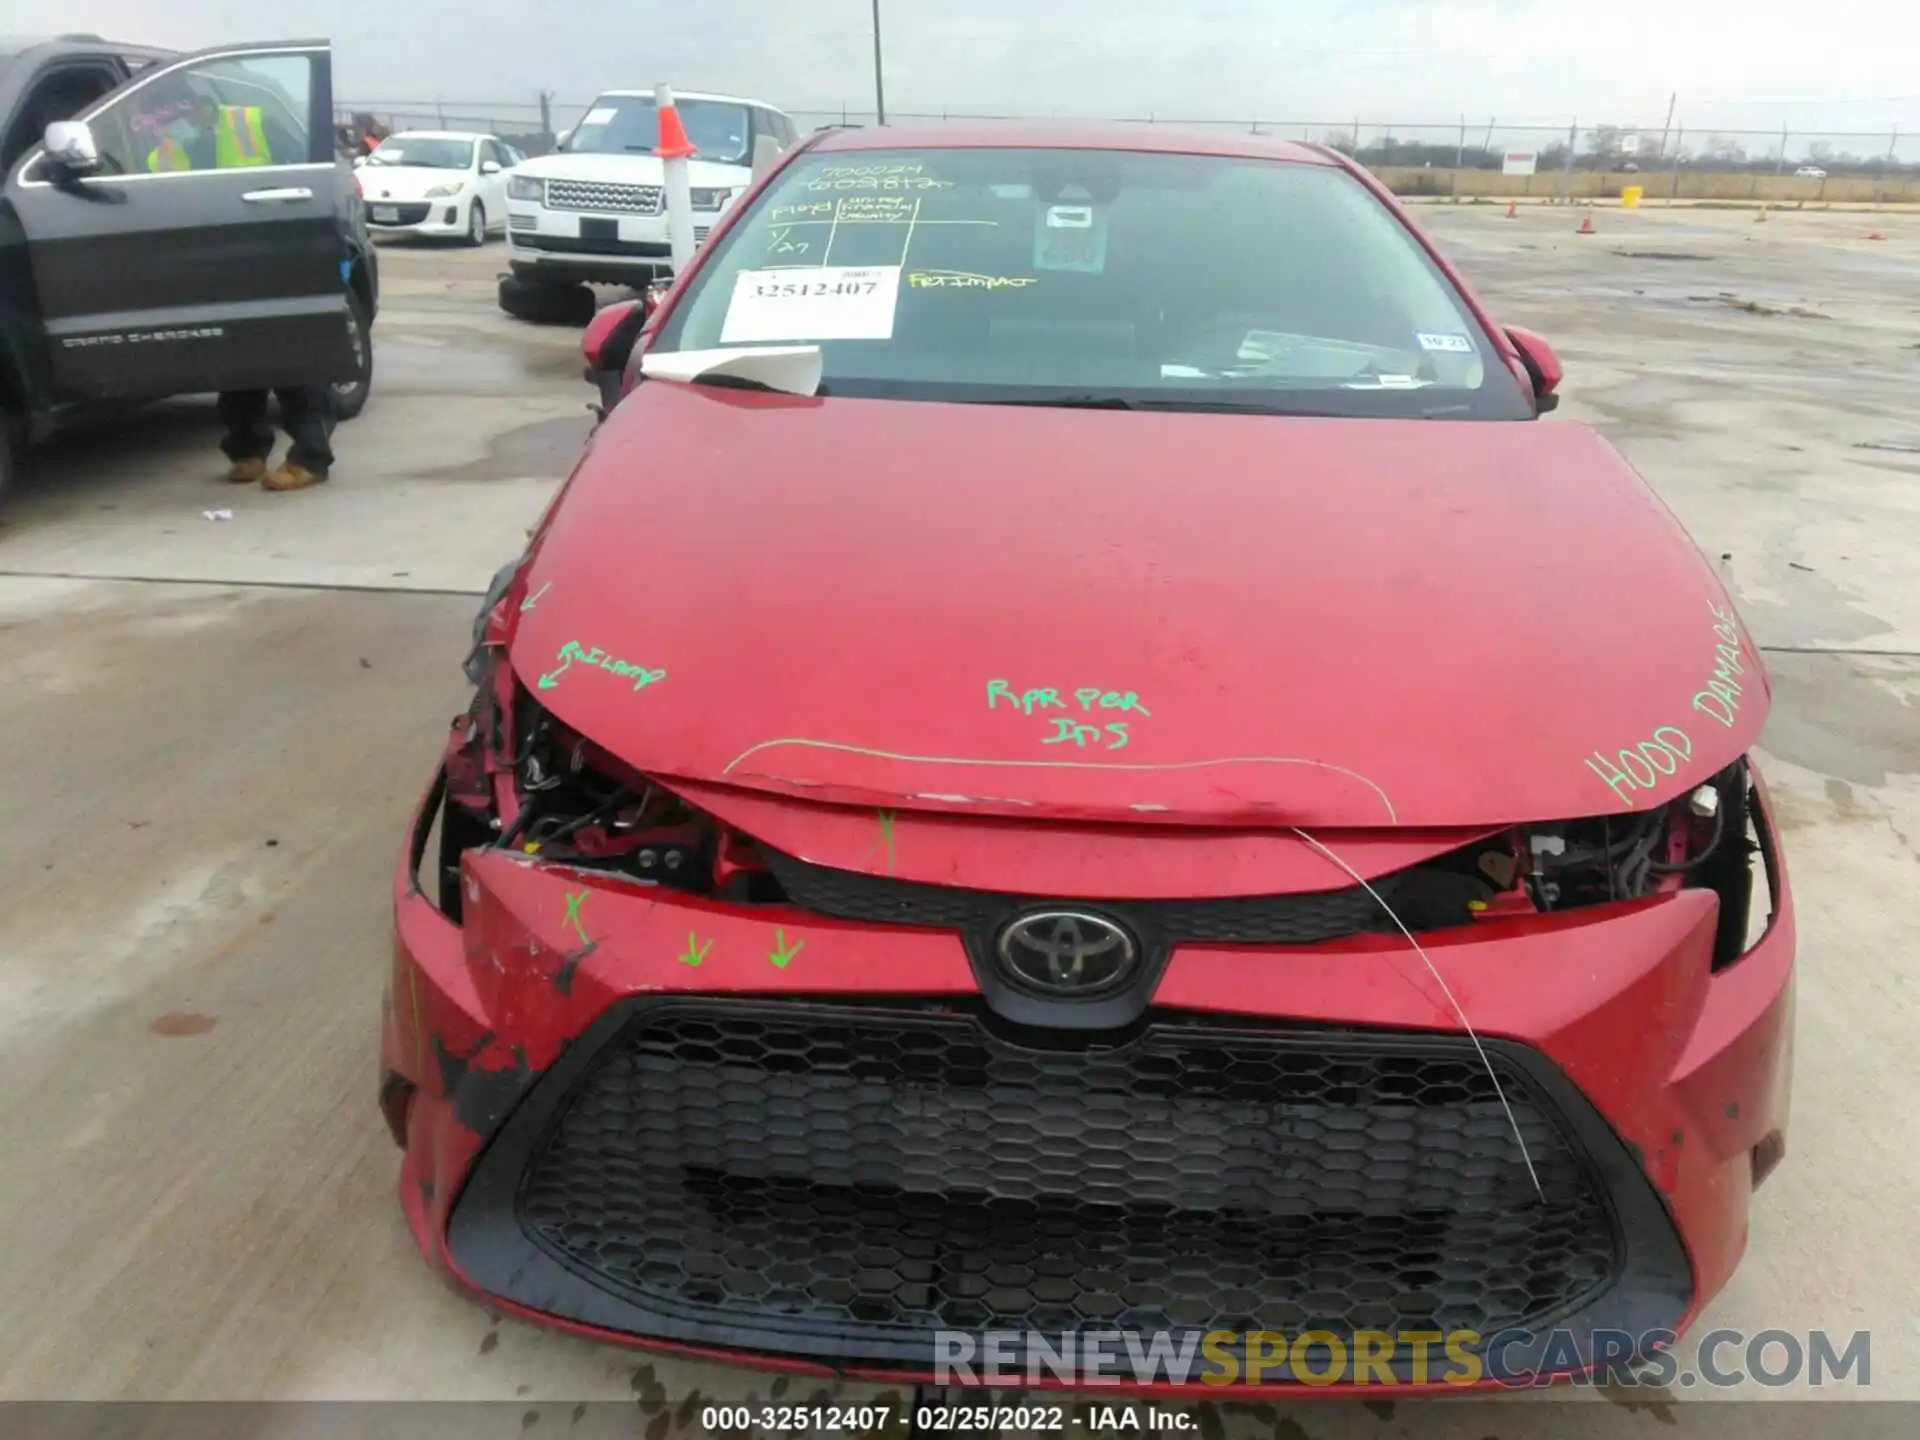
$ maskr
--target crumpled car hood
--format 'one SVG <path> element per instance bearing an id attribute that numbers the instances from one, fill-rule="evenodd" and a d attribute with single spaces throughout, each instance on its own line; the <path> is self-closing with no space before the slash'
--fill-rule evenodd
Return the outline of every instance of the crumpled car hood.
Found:
<path id="1" fill-rule="evenodd" d="M 836 803 L 1108 822 L 1311 827 L 1466 827 L 1643 809 L 1704 781 L 1752 744 L 1766 715 L 1766 678 L 1718 580 L 1670 514 L 1600 436 L 1580 424 L 1376 421 L 1030 408 L 768 395 L 652 381 L 615 409 L 549 514 L 520 577 L 510 653 L 517 674 L 557 716 L 647 773 Z"/>

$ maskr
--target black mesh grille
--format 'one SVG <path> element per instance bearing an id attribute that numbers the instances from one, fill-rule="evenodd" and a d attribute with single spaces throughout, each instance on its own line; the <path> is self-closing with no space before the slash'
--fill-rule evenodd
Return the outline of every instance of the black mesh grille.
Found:
<path id="1" fill-rule="evenodd" d="M 1265 944 L 1307 944 L 1390 927 L 1382 911 L 1364 889 L 1356 886 L 1338 890 L 1252 897 L 1103 902 L 1099 904 L 1131 921 L 1139 931 L 1167 943 L 1194 942 Z M 1046 898 L 955 888 L 905 881 L 810 864 L 762 846 L 768 865 L 790 900 L 801 908 L 842 919 L 986 933 L 1021 908 Z M 1375 885 L 1392 904 L 1399 879 L 1390 877 Z"/>
<path id="2" fill-rule="evenodd" d="M 893 1009 L 703 1000 L 648 1003 L 590 1066 L 525 1171 L 517 1204 L 522 1228 L 547 1253 L 650 1313 L 833 1333 L 845 1347 L 943 1329 L 1473 1329 L 1485 1334 L 1567 1312 L 1606 1284 L 1621 1263 L 1612 1211 L 1556 1116 L 1519 1068 L 1495 1058 L 1545 1195 L 1538 1197 L 1486 1069 L 1467 1039 L 1232 1029 L 1162 1016 L 1126 1042 L 1039 1051 L 993 1033 L 972 1009 Z"/>

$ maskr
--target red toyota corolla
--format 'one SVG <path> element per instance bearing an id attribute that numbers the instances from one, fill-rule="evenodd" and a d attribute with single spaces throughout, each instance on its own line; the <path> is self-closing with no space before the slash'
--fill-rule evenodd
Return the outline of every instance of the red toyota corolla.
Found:
<path id="1" fill-rule="evenodd" d="M 587 348 L 625 392 L 476 623 L 472 708 L 456 720 L 400 864 L 380 1099 L 404 1155 L 400 1195 L 423 1254 L 492 1305 L 608 1339 L 844 1374 L 913 1378 L 962 1353 L 1053 1356 L 1062 1336 L 1300 1337 L 1322 1358 L 1372 1333 L 1456 1338 L 1481 1383 L 1579 1373 L 1680 1332 L 1729 1278 L 1745 1246 L 1752 1192 L 1783 1152 L 1791 1052 L 1792 911 L 1765 790 L 1748 755 L 1769 706 L 1762 664 L 1711 568 L 1642 480 L 1585 425 L 1543 422 L 1560 368 L 1539 338 L 1497 326 L 1386 192 L 1334 152 L 1269 139 L 1134 127 L 836 131 L 803 144 L 741 201 L 670 294 L 594 327 Z M 1431 1380 L 1404 1352 L 1341 1383 Z"/>

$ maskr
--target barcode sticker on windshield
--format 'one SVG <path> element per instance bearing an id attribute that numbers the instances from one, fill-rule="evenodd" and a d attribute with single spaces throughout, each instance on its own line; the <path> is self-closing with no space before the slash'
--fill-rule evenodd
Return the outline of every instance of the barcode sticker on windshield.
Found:
<path id="1" fill-rule="evenodd" d="M 615 107 L 604 107 L 590 110 L 580 122 L 581 126 L 591 126 L 604 125 L 612 121 L 617 112 Z"/>
<path id="2" fill-rule="evenodd" d="M 1473 354 L 1472 341 L 1464 334 L 1441 334 L 1417 333 L 1417 339 L 1424 350 L 1435 352 L 1460 353 Z"/>
<path id="3" fill-rule="evenodd" d="M 877 267 L 800 267 L 742 271 L 737 277 L 721 335 L 722 345 L 761 341 L 888 339 L 892 335 L 901 271 L 899 266 Z"/>

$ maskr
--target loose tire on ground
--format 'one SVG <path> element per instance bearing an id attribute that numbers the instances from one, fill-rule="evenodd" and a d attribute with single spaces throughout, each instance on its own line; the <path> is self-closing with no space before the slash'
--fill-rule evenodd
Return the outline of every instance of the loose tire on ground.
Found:
<path id="1" fill-rule="evenodd" d="M 533 324 L 584 326 L 591 321 L 597 308 L 597 302 L 591 290 L 583 284 L 560 284 L 532 281 L 510 276 L 500 279 L 498 294 L 500 309 L 513 317 Z"/>
<path id="2" fill-rule="evenodd" d="M 353 419 L 361 413 L 369 399 L 373 373 L 373 348 L 370 326 L 363 303 L 357 295 L 349 290 L 347 300 L 358 363 L 358 374 L 353 381 L 336 382 L 331 388 L 334 412 L 337 420 Z"/>

